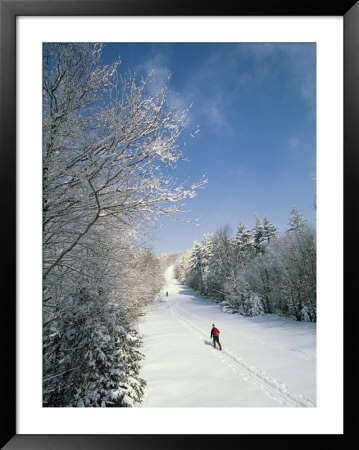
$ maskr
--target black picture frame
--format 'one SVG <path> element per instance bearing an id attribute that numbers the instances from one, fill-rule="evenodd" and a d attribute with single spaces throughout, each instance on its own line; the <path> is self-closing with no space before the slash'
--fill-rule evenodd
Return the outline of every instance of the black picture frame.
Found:
<path id="1" fill-rule="evenodd" d="M 16 17 L 23 16 L 342 16 L 344 20 L 344 230 L 348 237 L 344 242 L 344 264 L 348 270 L 343 269 L 346 292 L 353 292 L 349 286 L 355 275 L 355 264 L 349 263 L 354 245 L 348 236 L 356 236 L 355 216 L 357 202 L 355 190 L 358 170 L 359 98 L 359 0 L 339 0 L 332 2 L 320 0 L 300 0 L 296 2 L 286 0 L 244 0 L 201 3 L 195 0 L 12 0 L 0 0 L 0 94 L 0 183 L 3 203 L 1 252 L 4 262 L 2 271 L 1 358 L 2 395 L 1 448 L 12 449 L 157 449 L 197 448 L 206 445 L 234 446 L 264 445 L 268 448 L 286 448 L 289 443 L 294 446 L 314 448 L 321 444 L 324 438 L 332 448 L 346 448 L 354 427 L 355 414 L 348 413 L 351 401 L 350 395 L 351 377 L 355 376 L 355 358 L 352 346 L 355 326 L 354 302 L 345 302 L 344 316 L 345 326 L 344 371 L 346 388 L 344 399 L 345 412 L 344 433 L 340 435 L 183 435 L 22 435 L 16 434 L 16 253 L 17 249 L 16 242 L 17 213 L 16 208 Z"/>

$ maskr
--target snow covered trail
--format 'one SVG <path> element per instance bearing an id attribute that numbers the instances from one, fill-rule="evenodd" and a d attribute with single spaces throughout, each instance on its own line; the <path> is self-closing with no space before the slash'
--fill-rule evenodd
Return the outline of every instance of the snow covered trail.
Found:
<path id="1" fill-rule="evenodd" d="M 212 303 L 196 294 L 193 290 L 180 284 L 174 277 L 173 266 L 166 271 L 166 285 L 163 289 L 170 294 L 152 305 L 138 326 L 144 340 L 143 352 L 146 356 L 142 368 L 141 375 L 147 382 L 144 401 L 139 407 L 316 407 L 316 325 L 312 323 L 304 323 L 282 319 L 273 315 L 249 318 L 234 314 L 223 313 L 219 305 Z M 220 339 L 223 351 L 214 349 L 210 338 L 212 322 L 221 330 Z"/>

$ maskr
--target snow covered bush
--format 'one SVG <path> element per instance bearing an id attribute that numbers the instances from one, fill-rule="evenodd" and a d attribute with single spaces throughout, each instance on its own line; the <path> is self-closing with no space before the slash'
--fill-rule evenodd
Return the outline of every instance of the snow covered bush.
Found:
<path id="1" fill-rule="evenodd" d="M 259 295 L 253 292 L 249 292 L 247 296 L 244 299 L 243 303 L 244 307 L 243 308 L 245 313 L 244 315 L 252 317 L 255 316 L 262 315 L 264 312 L 263 302 Z"/>
<path id="2" fill-rule="evenodd" d="M 232 301 L 226 300 L 225 300 L 221 302 L 222 312 L 229 313 L 233 314 L 238 312 L 238 309 L 235 308 L 231 302 Z"/>
<path id="3" fill-rule="evenodd" d="M 302 321 L 309 322 L 311 321 L 310 313 L 308 308 L 309 307 L 305 306 L 301 309 L 300 313 Z"/>
<path id="4" fill-rule="evenodd" d="M 139 376 L 140 362 L 143 356 L 139 350 L 141 342 L 137 334 L 129 325 L 125 326 L 127 321 L 122 315 L 116 303 L 104 302 L 103 298 L 93 292 L 82 292 L 68 298 L 63 298 L 58 313 L 62 319 L 52 323 L 49 328 L 49 333 L 44 333 L 44 406 L 85 407 L 133 406 L 141 400 L 145 383 Z"/>

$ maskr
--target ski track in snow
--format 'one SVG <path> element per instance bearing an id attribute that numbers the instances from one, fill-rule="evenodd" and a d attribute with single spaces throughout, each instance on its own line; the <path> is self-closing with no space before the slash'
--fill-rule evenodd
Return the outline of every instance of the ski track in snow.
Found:
<path id="1" fill-rule="evenodd" d="M 222 351 L 218 350 L 214 350 L 211 342 L 205 340 L 203 337 L 208 335 L 208 331 L 201 328 L 199 324 L 203 323 L 204 318 L 191 311 L 187 302 L 189 301 L 198 306 L 197 300 L 204 300 L 197 294 L 186 288 L 187 293 L 178 292 L 182 286 L 168 270 L 167 275 L 168 287 L 171 292 L 170 299 L 164 301 L 151 308 L 148 312 L 155 311 L 168 310 L 169 315 L 173 318 L 174 323 L 179 323 L 186 327 L 192 335 L 202 342 L 208 345 L 208 351 L 212 352 L 213 356 L 233 372 L 238 374 L 243 381 L 250 383 L 257 389 L 282 406 L 289 407 L 316 407 L 315 403 L 301 394 L 295 393 L 283 382 L 276 378 L 269 376 L 264 370 L 250 363 L 236 353 L 226 344 Z M 311 354 L 299 349 L 284 345 L 274 341 L 250 334 L 237 329 L 235 334 L 263 346 L 269 346 L 283 352 L 283 360 L 287 351 L 292 355 L 306 360 L 315 362 L 316 358 Z M 145 398 L 149 395 L 146 391 Z"/>
<path id="2" fill-rule="evenodd" d="M 289 347 L 287 347 L 273 341 L 266 339 L 262 339 L 249 334 L 238 330 L 237 334 L 241 336 L 259 343 L 269 345 L 273 347 L 278 348 L 281 350 L 293 352 L 299 354 L 297 355 L 303 358 L 306 359 L 316 360 L 316 358 L 312 355 L 308 353 L 301 350 Z M 199 316 L 192 312 L 186 311 L 182 308 L 178 306 L 177 302 L 176 305 L 177 309 L 180 309 L 187 314 L 192 316 L 195 318 L 200 319 Z"/>
<path id="3" fill-rule="evenodd" d="M 243 380 L 250 381 L 265 392 L 274 399 L 280 402 L 283 406 L 302 407 L 313 407 L 315 406 L 313 402 L 301 395 L 295 394 L 290 392 L 285 384 L 276 379 L 271 378 L 258 368 L 251 366 L 227 347 L 226 350 L 218 351 L 214 353 L 214 354 L 231 368 L 239 371 L 243 373 Z M 171 312 L 176 319 L 184 322 L 189 330 L 201 340 L 203 340 L 203 336 L 207 333 L 180 315 L 178 311 L 183 308 L 178 307 L 178 303 L 174 301 L 174 308 L 171 308 Z M 196 315 L 187 311 L 185 312 L 191 315 L 194 316 Z M 213 347 L 208 347 L 211 352 Z M 278 347 L 286 349 L 285 347 L 280 346 Z M 261 341 L 267 343 L 271 341 Z"/>

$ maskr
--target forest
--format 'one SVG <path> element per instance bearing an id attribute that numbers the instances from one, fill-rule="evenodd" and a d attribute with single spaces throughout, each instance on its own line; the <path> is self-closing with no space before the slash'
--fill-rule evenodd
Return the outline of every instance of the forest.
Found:
<path id="1" fill-rule="evenodd" d="M 282 235 L 278 234 L 277 227 L 272 224 L 266 216 L 262 219 L 256 215 L 255 227 L 251 229 L 240 222 L 234 236 L 227 225 L 216 232 L 205 235 L 201 242 L 195 242 L 193 247 L 176 266 L 176 276 L 183 283 L 193 288 L 202 295 L 213 299 L 221 304 L 224 312 L 237 313 L 246 316 L 275 313 L 301 321 L 315 322 L 317 317 L 316 306 L 316 238 L 314 229 L 308 225 L 306 220 L 299 212 L 297 207 L 293 205 L 288 230 Z"/>

